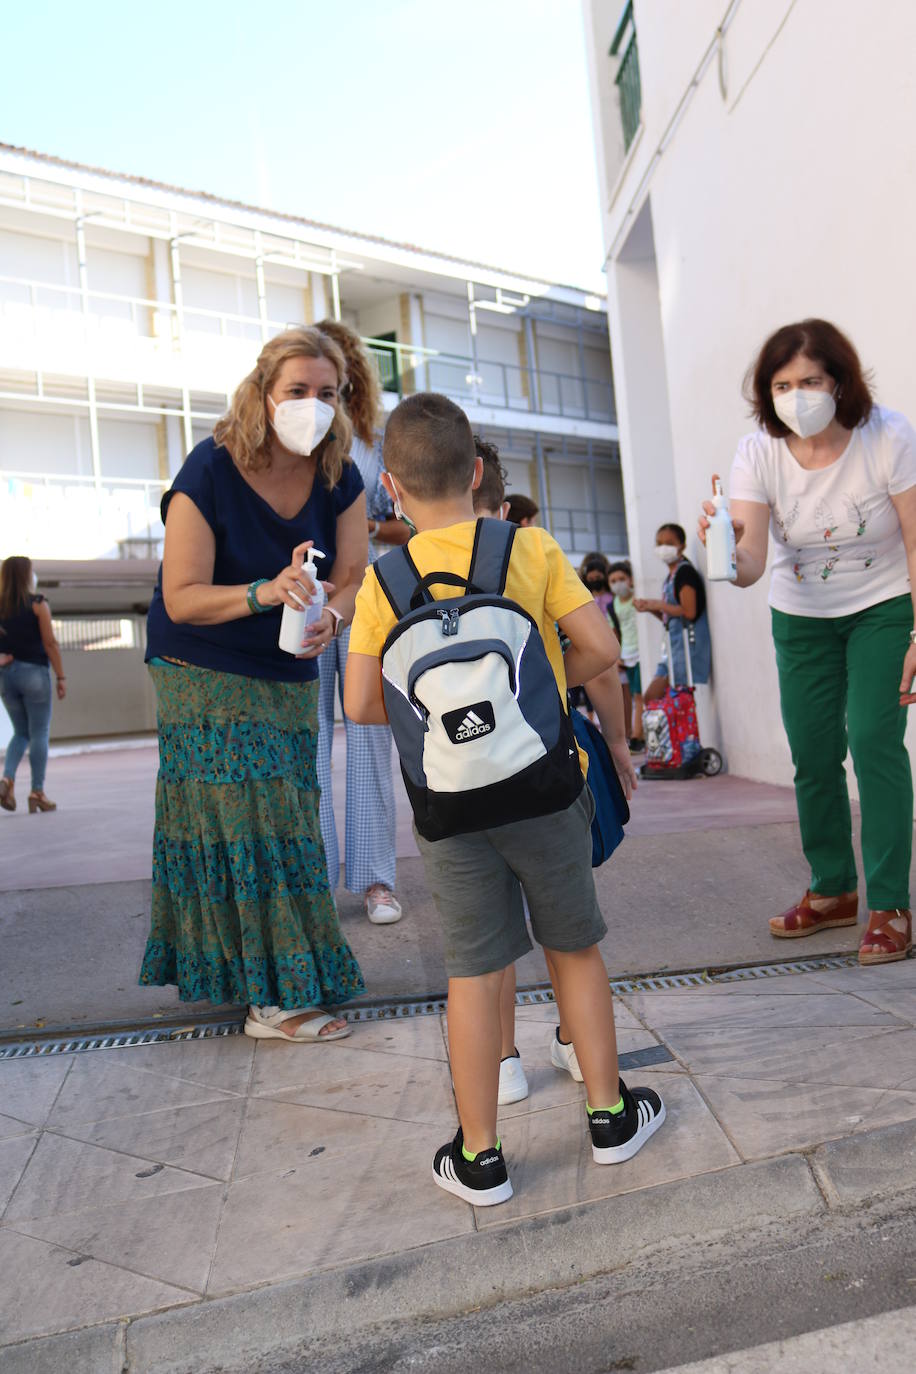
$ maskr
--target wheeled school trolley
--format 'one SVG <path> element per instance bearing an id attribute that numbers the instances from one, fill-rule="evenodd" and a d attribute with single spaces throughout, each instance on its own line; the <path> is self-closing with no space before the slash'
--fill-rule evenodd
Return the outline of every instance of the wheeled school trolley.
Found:
<path id="1" fill-rule="evenodd" d="M 700 742 L 690 648 L 690 635 L 686 626 L 682 628 L 687 684 L 676 684 L 673 680 L 673 660 L 670 624 L 667 631 L 668 647 L 668 688 L 663 698 L 643 710 L 643 728 L 646 741 L 647 757 L 640 770 L 640 779 L 674 780 L 703 776 L 714 776 L 721 772 L 723 761 L 718 750 L 703 747 Z"/>

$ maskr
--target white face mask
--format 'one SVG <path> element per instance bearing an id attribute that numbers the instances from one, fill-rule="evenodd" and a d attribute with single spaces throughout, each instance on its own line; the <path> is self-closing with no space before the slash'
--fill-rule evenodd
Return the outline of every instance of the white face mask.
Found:
<path id="1" fill-rule="evenodd" d="M 799 437 L 805 439 L 818 434 L 825 430 L 835 416 L 836 410 L 834 395 L 829 392 L 796 388 L 788 392 L 774 394 L 773 405 L 779 419 Z"/>
<path id="2" fill-rule="evenodd" d="M 630 590 L 628 582 L 620 580 L 615 580 L 610 582 L 610 590 L 616 596 L 626 599 Z"/>
<path id="3" fill-rule="evenodd" d="M 405 513 L 401 505 L 394 480 L 388 471 L 386 474 L 391 485 L 391 492 L 395 517 L 407 526 L 412 536 L 417 533 L 417 528 L 413 521 Z"/>
<path id="4" fill-rule="evenodd" d="M 672 565 L 679 560 L 680 556 L 678 549 L 670 545 L 656 545 L 655 551 L 660 560 L 667 565 Z"/>
<path id="5" fill-rule="evenodd" d="M 333 407 L 315 397 L 283 401 L 278 405 L 269 397 L 273 410 L 273 426 L 280 441 L 289 451 L 308 457 L 325 437 L 334 419 L 335 412 Z"/>

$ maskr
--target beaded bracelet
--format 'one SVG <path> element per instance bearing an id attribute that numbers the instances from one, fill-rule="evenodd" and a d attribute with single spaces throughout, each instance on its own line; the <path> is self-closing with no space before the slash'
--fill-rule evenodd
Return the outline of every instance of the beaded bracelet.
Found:
<path id="1" fill-rule="evenodd" d="M 249 611 L 253 614 L 258 614 L 266 612 L 273 608 L 269 606 L 263 606 L 258 602 L 256 594 L 259 587 L 271 580 L 263 577 L 254 581 L 247 587 L 246 598 Z"/>

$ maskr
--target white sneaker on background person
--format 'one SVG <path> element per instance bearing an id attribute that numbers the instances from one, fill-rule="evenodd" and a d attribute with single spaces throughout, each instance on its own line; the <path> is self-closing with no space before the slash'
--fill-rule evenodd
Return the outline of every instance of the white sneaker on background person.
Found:
<path id="1" fill-rule="evenodd" d="M 583 1082 L 583 1077 L 578 1062 L 574 1046 L 572 1042 L 565 1043 L 560 1040 L 559 1033 L 558 1026 L 551 1041 L 550 1054 L 551 1063 L 558 1069 L 568 1072 L 576 1082 Z"/>
<path id="2" fill-rule="evenodd" d="M 375 884 L 366 891 L 366 905 L 368 918 L 370 923 L 382 925 L 387 924 L 392 924 L 400 920 L 402 916 L 402 907 L 391 890 L 383 884 Z"/>
<path id="3" fill-rule="evenodd" d="M 514 1054 L 501 1060 L 499 1071 L 498 1105 L 503 1106 L 525 1099 L 529 1092 L 529 1086 L 517 1049 Z"/>

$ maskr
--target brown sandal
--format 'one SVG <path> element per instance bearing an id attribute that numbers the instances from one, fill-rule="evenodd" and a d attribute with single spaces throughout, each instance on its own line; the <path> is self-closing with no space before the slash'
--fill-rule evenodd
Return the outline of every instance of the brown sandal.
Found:
<path id="1" fill-rule="evenodd" d="M 799 938 L 814 934 L 819 930 L 849 926 L 857 924 L 858 900 L 857 892 L 836 898 L 835 905 L 822 912 L 815 910 L 809 903 L 809 898 L 822 896 L 808 890 L 798 904 L 782 914 L 769 919 L 770 934 L 777 938 Z"/>
<path id="2" fill-rule="evenodd" d="M 858 958 L 861 965 L 883 964 L 905 959 L 912 946 L 912 920 L 911 911 L 906 909 L 871 910 L 867 930 L 863 935 L 860 945 Z M 901 930 L 893 923 L 903 921 L 905 929 Z M 868 952 L 868 947 L 878 947 Z"/>
<path id="3" fill-rule="evenodd" d="M 9 811 L 15 811 L 16 807 L 16 800 L 14 794 L 14 786 L 6 777 L 0 780 L 0 807 Z"/>

